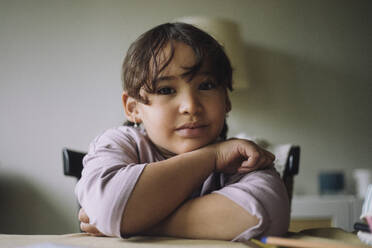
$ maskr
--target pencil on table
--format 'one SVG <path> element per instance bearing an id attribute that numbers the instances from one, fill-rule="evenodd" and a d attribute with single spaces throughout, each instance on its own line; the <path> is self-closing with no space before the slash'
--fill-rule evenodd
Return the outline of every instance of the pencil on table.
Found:
<path id="1" fill-rule="evenodd" d="M 309 248 L 357 248 L 361 246 L 350 245 L 348 244 L 339 243 L 323 242 L 319 241 L 301 240 L 285 238 L 275 237 L 265 237 L 261 239 L 261 243 L 280 246 L 290 247 Z"/>

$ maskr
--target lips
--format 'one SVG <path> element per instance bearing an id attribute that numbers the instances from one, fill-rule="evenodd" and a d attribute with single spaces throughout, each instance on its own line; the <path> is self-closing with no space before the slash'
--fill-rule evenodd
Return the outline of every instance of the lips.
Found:
<path id="1" fill-rule="evenodd" d="M 205 125 L 198 123 L 188 123 L 186 124 L 185 124 L 177 128 L 176 129 L 176 130 L 187 129 L 193 129 L 205 127 L 207 125 Z"/>
<path id="2" fill-rule="evenodd" d="M 199 123 L 188 123 L 176 128 L 176 131 L 180 136 L 188 138 L 195 138 L 203 135 L 207 126 L 207 125 Z"/>

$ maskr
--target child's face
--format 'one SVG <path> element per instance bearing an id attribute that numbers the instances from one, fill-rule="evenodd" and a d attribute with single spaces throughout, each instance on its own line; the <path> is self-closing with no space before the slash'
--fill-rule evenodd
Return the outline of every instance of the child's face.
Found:
<path id="1" fill-rule="evenodd" d="M 179 154 L 197 149 L 213 142 L 217 139 L 223 127 L 226 114 L 230 108 L 230 104 L 226 90 L 222 87 L 218 87 L 213 78 L 204 67 L 193 77 L 191 81 L 189 75 L 185 75 L 186 68 L 195 64 L 195 57 L 192 48 L 182 43 L 175 43 L 175 53 L 173 58 L 170 63 L 160 74 L 156 84 L 156 92 L 152 94 L 142 91 L 141 93 L 149 100 L 149 104 L 139 103 L 137 109 L 141 120 L 152 142 L 162 150 L 168 151 L 172 153 Z M 164 50 L 165 54 L 169 53 L 170 49 L 168 45 Z"/>

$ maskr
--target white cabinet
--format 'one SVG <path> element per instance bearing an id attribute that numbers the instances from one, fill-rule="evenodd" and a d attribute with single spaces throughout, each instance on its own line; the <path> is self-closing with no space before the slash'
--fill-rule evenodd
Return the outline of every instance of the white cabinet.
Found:
<path id="1" fill-rule="evenodd" d="M 297 231 L 304 229 L 318 227 L 338 227 L 348 231 L 353 231 L 353 226 L 355 222 L 360 221 L 359 217 L 362 209 L 363 200 L 351 195 L 326 195 L 322 196 L 294 196 L 292 201 L 291 224 L 290 231 Z"/>

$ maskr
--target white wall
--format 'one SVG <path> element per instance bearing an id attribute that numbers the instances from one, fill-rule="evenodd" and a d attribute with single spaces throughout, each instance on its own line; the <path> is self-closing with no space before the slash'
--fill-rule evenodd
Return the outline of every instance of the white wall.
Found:
<path id="1" fill-rule="evenodd" d="M 36 0 L 32 1 L 0 0 L 0 226 L 0 233 L 65 233 L 79 231 L 76 218 L 77 204 L 73 193 L 75 180 L 62 175 L 61 149 L 65 146 L 85 151 L 92 139 L 104 129 L 121 124 L 124 118 L 121 108 L 120 68 L 123 57 L 129 45 L 137 36 L 155 25 L 183 16 L 198 15 L 226 17 L 239 23 L 242 29 L 252 84 L 248 91 L 232 94 L 233 109 L 229 121 L 231 135 L 244 131 L 253 136 L 265 137 L 276 143 L 292 142 L 301 145 L 302 151 L 300 175 L 296 178 L 295 193 L 317 193 L 317 174 L 324 169 L 343 169 L 347 173 L 348 190 L 352 192 L 351 173 L 353 168 L 371 167 L 370 157 L 372 145 L 371 116 L 371 30 L 371 1 L 221 1 L 208 0 L 202 1 L 98 1 Z"/>

